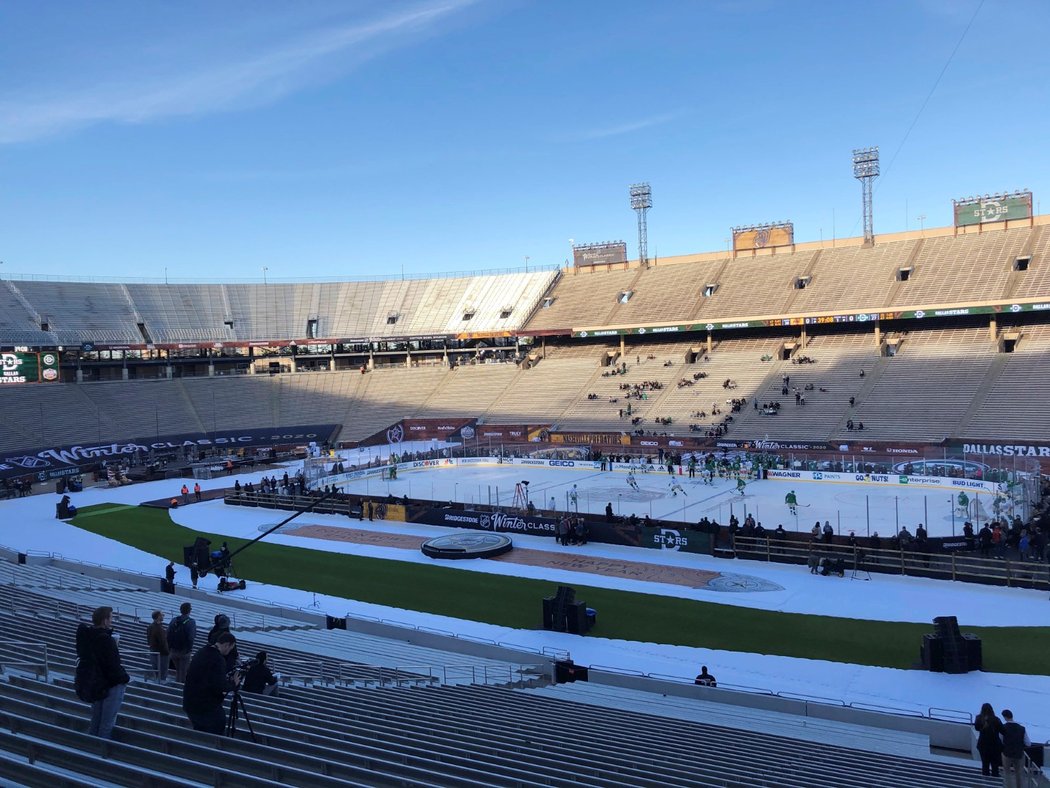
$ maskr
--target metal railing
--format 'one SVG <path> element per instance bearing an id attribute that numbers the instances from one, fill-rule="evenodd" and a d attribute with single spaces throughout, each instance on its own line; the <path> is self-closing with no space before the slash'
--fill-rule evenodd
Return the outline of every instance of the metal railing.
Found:
<path id="1" fill-rule="evenodd" d="M 860 711 L 871 711 L 891 715 L 972 724 L 974 715 L 965 711 L 935 707 L 921 707 L 911 708 L 872 704 L 814 695 L 718 682 L 716 689 L 755 695 L 760 695 L 798 701 L 802 703 L 853 709 Z M 590 670 L 664 681 L 686 685 L 695 685 L 695 679 L 690 677 L 613 668 L 605 666 L 593 665 Z"/>
<path id="2" fill-rule="evenodd" d="M 563 267 L 559 264 L 510 267 L 427 273 L 428 272 L 377 274 L 355 277 L 351 279 L 342 276 L 286 277 L 208 278 L 164 277 L 124 277 L 44 274 L 36 273 L 8 273 L 3 278 L 8 281 L 32 281 L 113 284 L 157 284 L 161 285 L 200 284 L 218 285 L 227 284 L 294 284 L 371 282 L 466 278 L 484 276 L 555 271 Z"/>
<path id="3" fill-rule="evenodd" d="M 800 541 L 737 536 L 729 547 L 741 558 L 784 563 L 805 564 L 812 559 L 819 561 L 825 559 L 842 560 L 845 572 L 872 572 L 962 581 L 1040 589 L 1050 589 L 1050 564 L 1039 561 L 1024 561 L 1007 558 L 982 558 L 957 552 L 927 552 L 902 547 L 898 549 L 871 549 L 824 542 L 805 543 Z"/>

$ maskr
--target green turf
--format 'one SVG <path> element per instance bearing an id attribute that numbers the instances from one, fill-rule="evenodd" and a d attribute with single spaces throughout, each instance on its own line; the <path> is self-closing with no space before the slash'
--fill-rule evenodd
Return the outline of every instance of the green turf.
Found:
<path id="1" fill-rule="evenodd" d="M 917 661 L 922 634 L 932 631 L 932 624 L 893 623 L 776 612 L 577 585 L 577 597 L 599 611 L 599 623 L 593 634 L 601 637 L 806 658 L 897 668 L 911 667 Z M 388 606 L 519 628 L 539 628 L 540 599 L 553 593 L 556 583 L 459 570 L 440 566 L 361 557 L 262 542 L 235 559 L 236 573 L 241 578 Z M 72 523 L 77 526 L 180 563 L 183 545 L 192 544 L 197 533 L 173 523 L 164 509 L 102 504 L 82 509 Z M 1050 627 L 965 628 L 983 638 L 985 670 L 1050 675 Z M 203 533 L 217 545 L 226 540 L 233 551 L 248 540 Z"/>

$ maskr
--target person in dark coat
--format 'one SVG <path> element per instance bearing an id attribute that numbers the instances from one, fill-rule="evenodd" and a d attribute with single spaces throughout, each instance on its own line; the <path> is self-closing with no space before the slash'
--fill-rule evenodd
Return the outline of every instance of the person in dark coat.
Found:
<path id="1" fill-rule="evenodd" d="M 260 651 L 246 673 L 242 687 L 245 692 L 274 696 L 278 695 L 278 678 L 269 668 L 267 662 L 268 656 L 265 651 Z"/>
<path id="2" fill-rule="evenodd" d="M 1008 788 L 1012 785 L 1021 788 L 1024 771 L 1023 766 L 1025 754 L 1025 748 L 1031 744 L 1025 727 L 1014 721 L 1012 712 L 1005 708 L 1002 712 L 1003 725 L 1002 730 L 1002 757 L 1004 785 Z"/>
<path id="3" fill-rule="evenodd" d="M 1002 754 L 1002 745 L 1001 738 L 1003 723 L 995 714 L 992 705 L 988 703 L 983 703 L 980 713 L 975 719 L 974 728 L 978 733 L 977 749 L 981 757 L 982 773 L 986 776 L 998 777 Z"/>
<path id="4" fill-rule="evenodd" d="M 214 625 L 207 635 L 207 643 L 209 646 L 217 643 L 222 634 L 230 632 L 230 618 L 224 614 L 216 614 Z M 233 648 L 225 653 L 227 667 L 227 671 L 233 670 L 236 666 L 239 659 L 239 654 L 235 642 Z"/>
<path id="5" fill-rule="evenodd" d="M 152 622 L 147 628 L 146 635 L 147 645 L 150 652 L 151 663 L 154 671 L 154 675 L 158 682 L 166 682 L 167 678 L 170 659 L 170 652 L 165 624 L 163 624 L 164 616 L 163 611 L 153 611 Z"/>
<path id="6" fill-rule="evenodd" d="M 240 674 L 229 675 L 226 661 L 236 647 L 236 638 L 228 630 L 221 633 L 213 643 L 200 649 L 191 660 L 183 690 L 183 708 L 195 730 L 221 735 L 226 725 L 226 715 L 224 707 L 225 694 L 237 688 L 241 680 Z"/>
<path id="7" fill-rule="evenodd" d="M 101 698 L 93 702 L 89 734 L 111 740 L 113 728 L 123 700 L 126 686 L 131 679 L 122 664 L 116 640 L 112 630 L 112 607 L 99 607 L 92 612 L 92 627 L 84 630 L 84 642 L 77 644 L 77 652 L 81 659 L 91 659 L 94 664 L 94 694 Z"/>
<path id="8" fill-rule="evenodd" d="M 188 668 L 194 648 L 196 635 L 196 621 L 191 617 L 192 605 L 188 602 L 184 602 L 180 607 L 180 615 L 172 619 L 168 626 L 166 637 L 170 651 L 170 660 L 176 671 L 176 680 L 181 683 L 185 681 Z"/>

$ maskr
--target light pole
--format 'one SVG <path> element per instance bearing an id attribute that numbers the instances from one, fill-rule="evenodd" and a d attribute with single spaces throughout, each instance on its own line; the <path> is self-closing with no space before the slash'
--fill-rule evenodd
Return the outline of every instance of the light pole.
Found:
<path id="1" fill-rule="evenodd" d="M 268 268 L 267 266 L 263 266 L 261 270 L 262 270 L 264 285 L 267 284 L 267 276 Z"/>
<path id="2" fill-rule="evenodd" d="M 924 235 L 924 222 L 926 218 L 926 214 L 922 214 L 916 217 L 919 222 L 920 224 L 920 236 Z"/>
<path id="3" fill-rule="evenodd" d="M 526 255 L 524 256 L 525 270 L 526 274 L 528 271 L 528 266 L 530 258 L 530 256 Z"/>

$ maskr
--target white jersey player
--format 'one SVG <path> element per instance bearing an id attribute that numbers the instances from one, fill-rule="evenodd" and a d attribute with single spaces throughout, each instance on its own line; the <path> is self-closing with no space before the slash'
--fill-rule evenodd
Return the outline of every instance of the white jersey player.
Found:
<path id="1" fill-rule="evenodd" d="M 633 470 L 628 472 L 626 480 L 629 486 L 636 491 L 640 491 L 639 486 L 635 478 Z"/>

